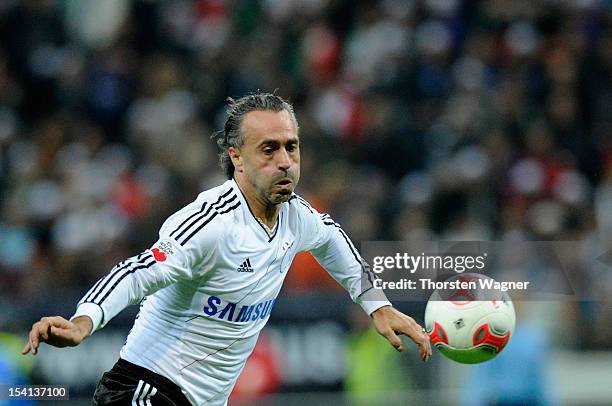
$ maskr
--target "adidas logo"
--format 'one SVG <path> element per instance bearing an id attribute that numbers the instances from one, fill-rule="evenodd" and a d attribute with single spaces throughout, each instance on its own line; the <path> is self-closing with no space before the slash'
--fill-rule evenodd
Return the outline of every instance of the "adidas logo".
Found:
<path id="1" fill-rule="evenodd" d="M 237 269 L 238 272 L 242 272 L 251 273 L 254 271 L 250 262 L 250 260 L 248 257 Z"/>

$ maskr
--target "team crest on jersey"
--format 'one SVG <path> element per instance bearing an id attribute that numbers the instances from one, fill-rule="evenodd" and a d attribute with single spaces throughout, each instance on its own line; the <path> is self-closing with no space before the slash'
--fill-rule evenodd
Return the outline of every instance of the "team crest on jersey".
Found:
<path id="1" fill-rule="evenodd" d="M 168 242 L 161 241 L 151 250 L 156 261 L 161 262 L 165 262 L 168 256 L 174 254 L 174 251 L 171 244 Z"/>

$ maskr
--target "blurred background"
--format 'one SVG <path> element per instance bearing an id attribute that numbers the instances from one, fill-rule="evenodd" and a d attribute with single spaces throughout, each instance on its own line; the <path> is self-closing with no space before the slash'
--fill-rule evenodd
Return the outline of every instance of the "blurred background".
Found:
<path id="1" fill-rule="evenodd" d="M 31 324 L 45 314 L 70 316 L 79 297 L 117 262 L 152 245 L 164 219 L 203 190 L 224 181 L 210 134 L 223 126 L 225 99 L 257 90 L 274 91 L 294 103 L 300 126 L 303 176 L 297 192 L 338 221 L 357 244 L 371 240 L 579 240 L 585 255 L 612 249 L 612 33 L 612 1 L 606 0 L 260 0 L 1 0 L 0 15 L 0 382 L 70 384 L 73 403 L 88 404 L 98 378 L 115 362 L 137 309 L 128 309 L 81 346 L 67 350 L 44 348 L 35 359 L 18 356 Z M 346 405 L 610 405 L 612 394 L 612 273 L 577 267 L 584 284 L 603 300 L 517 304 L 517 333 L 497 359 L 476 367 L 458 365 L 437 354 L 427 365 L 419 362 L 413 349 L 399 355 L 371 329 L 366 316 L 308 254 L 297 257 L 269 323 L 232 396 L 231 404 Z M 422 321 L 423 303 L 398 303 L 398 307 Z"/>

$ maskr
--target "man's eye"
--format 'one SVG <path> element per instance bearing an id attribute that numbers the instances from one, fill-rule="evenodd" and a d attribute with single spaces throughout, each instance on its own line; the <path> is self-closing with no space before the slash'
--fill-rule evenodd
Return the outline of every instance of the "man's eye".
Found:
<path id="1" fill-rule="evenodd" d="M 269 147 L 268 148 L 264 148 L 263 150 L 264 154 L 267 154 L 268 155 L 273 153 L 273 149 Z"/>

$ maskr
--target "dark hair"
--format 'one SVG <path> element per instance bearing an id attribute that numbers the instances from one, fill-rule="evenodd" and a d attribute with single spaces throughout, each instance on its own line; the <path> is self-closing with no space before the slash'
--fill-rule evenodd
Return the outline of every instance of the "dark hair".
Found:
<path id="1" fill-rule="evenodd" d="M 236 100 L 228 97 L 227 117 L 224 125 L 224 129 L 214 133 L 211 138 L 215 140 L 219 149 L 219 162 L 228 179 L 232 179 L 235 169 L 228 152 L 228 147 L 240 148 L 243 144 L 244 138 L 240 131 L 243 119 L 246 114 L 252 111 L 268 111 L 279 112 L 285 110 L 290 113 L 297 126 L 297 121 L 291 104 L 279 96 L 269 93 L 254 93 L 242 97 Z"/>

